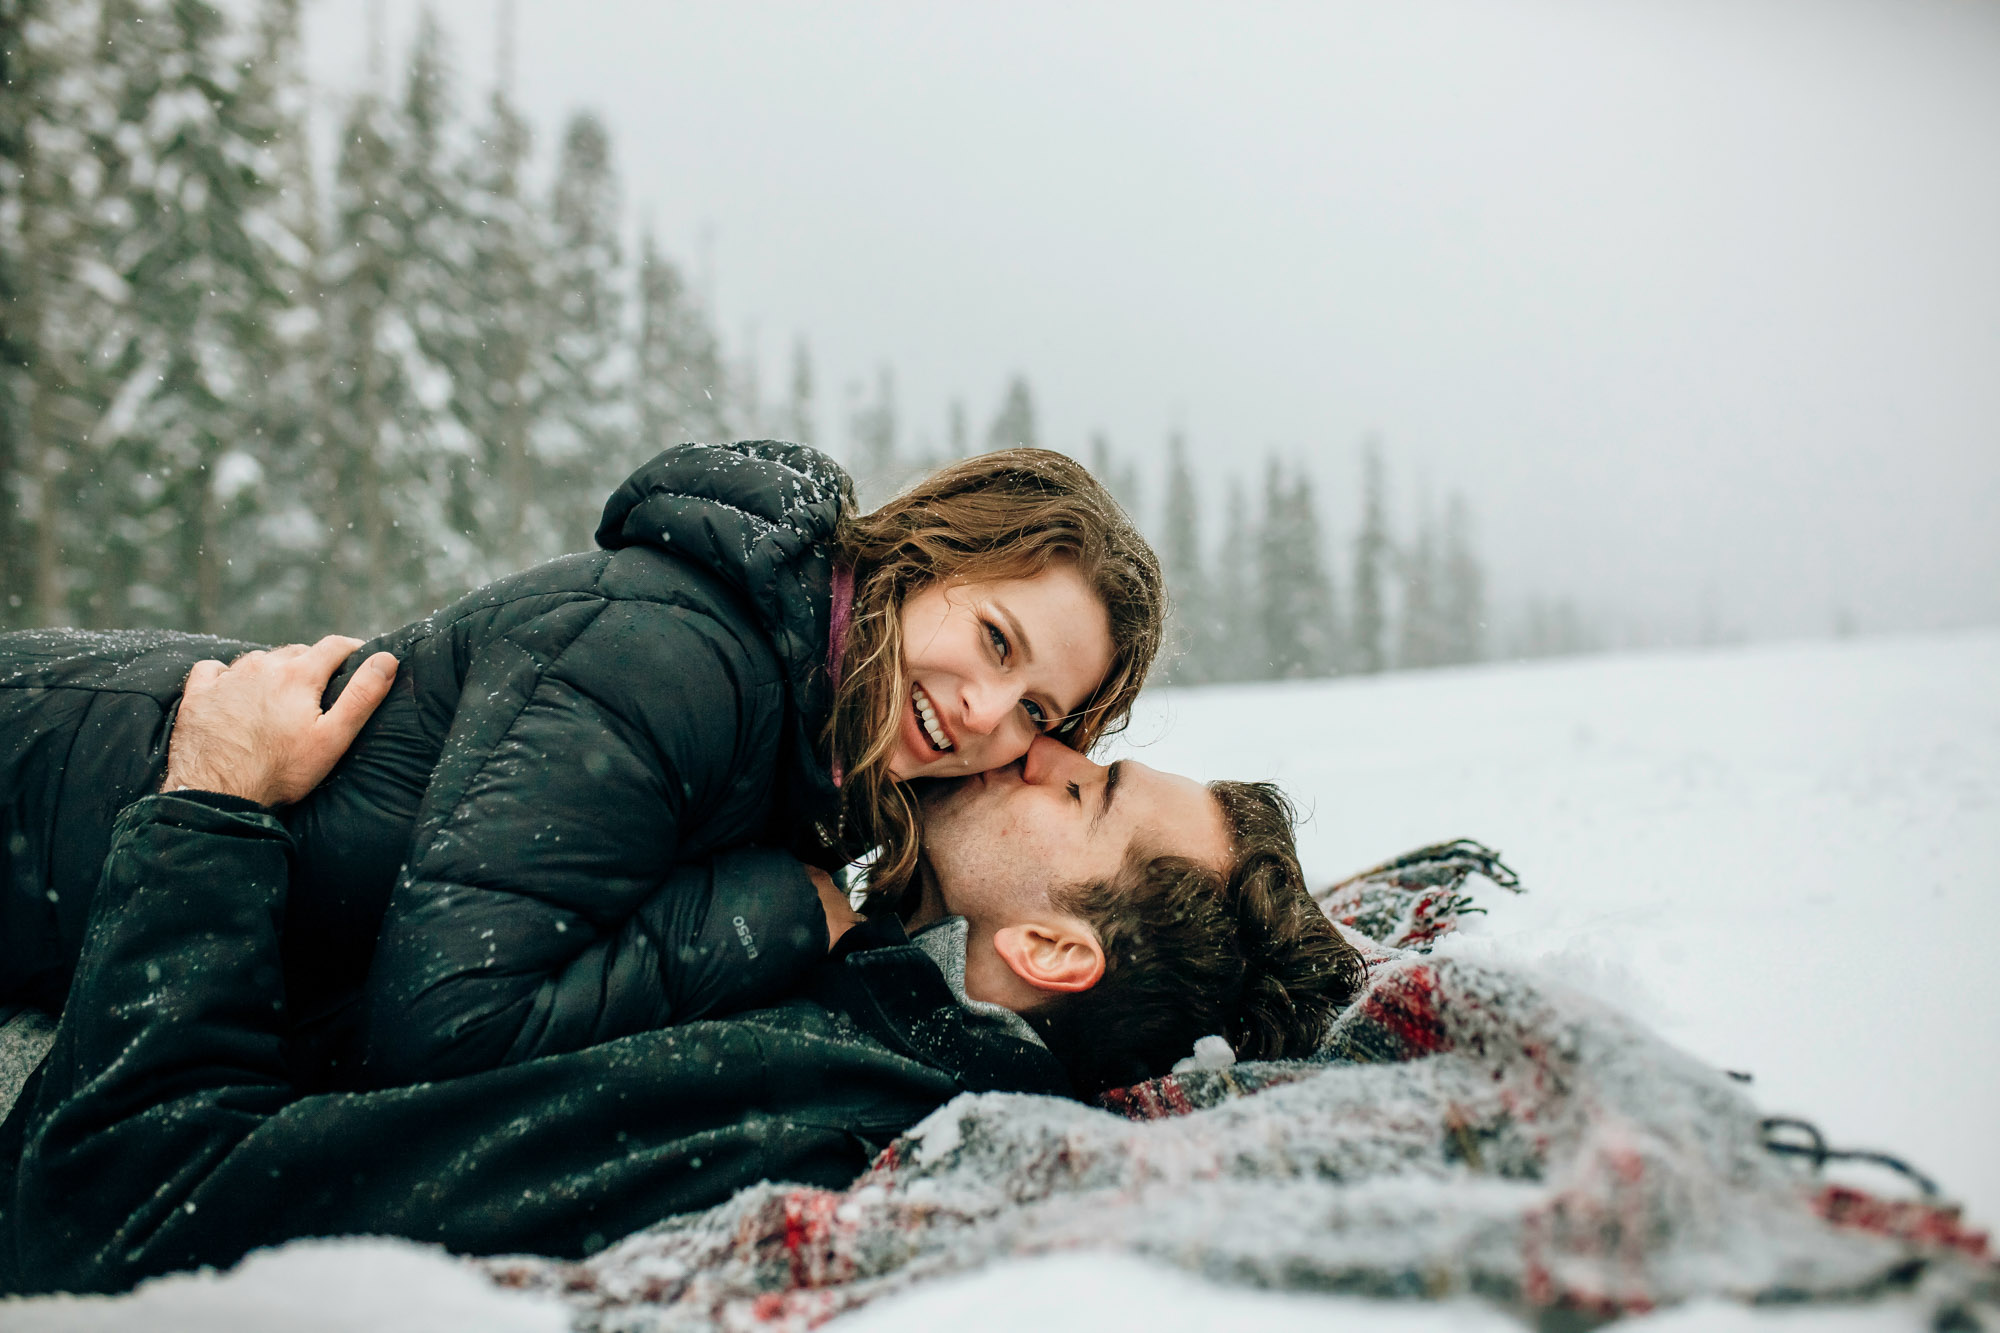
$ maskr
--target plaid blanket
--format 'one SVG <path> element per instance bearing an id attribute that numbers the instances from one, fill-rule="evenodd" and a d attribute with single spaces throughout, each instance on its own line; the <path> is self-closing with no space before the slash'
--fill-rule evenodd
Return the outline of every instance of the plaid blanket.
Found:
<path id="1" fill-rule="evenodd" d="M 926 1119 L 841 1192 L 765 1183 L 702 1215 L 670 1220 L 578 1264 L 528 1258 L 485 1261 L 501 1284 L 557 1292 L 577 1310 L 579 1327 L 605 1330 L 802 1329 L 931 1277 L 966 1271 L 1002 1257 L 1099 1249 L 1136 1254 L 1229 1282 L 1407 1297 L 1476 1293 L 1539 1323 L 1589 1322 L 1710 1295 L 1756 1302 L 1851 1301 L 1893 1291 L 1917 1293 L 1937 1327 L 1973 1327 L 2000 1306 L 2000 1267 L 1953 1207 L 1927 1198 L 1882 1196 L 1827 1182 L 1814 1170 L 1830 1153 L 1779 1136 L 1736 1084 L 1599 1004 L 1512 972 L 1428 951 L 1474 907 L 1467 880 L 1518 887 L 1492 851 L 1461 841 L 1424 849 L 1328 888 L 1320 901 L 1371 959 L 1370 983 L 1312 1062 L 1234 1064 L 1197 1056 L 1171 1076 L 1107 1094 L 1099 1107 L 1011 1094 L 965 1095 Z"/>

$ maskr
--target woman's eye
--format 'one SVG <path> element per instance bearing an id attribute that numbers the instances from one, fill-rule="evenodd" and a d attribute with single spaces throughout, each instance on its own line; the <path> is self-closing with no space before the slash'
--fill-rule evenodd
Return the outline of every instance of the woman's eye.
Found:
<path id="1" fill-rule="evenodd" d="M 1032 724 L 1037 731 L 1046 731 L 1048 726 L 1048 718 L 1046 712 L 1038 703 L 1031 699 L 1024 699 L 1020 702 L 1027 713 Z"/>
<path id="2" fill-rule="evenodd" d="M 1079 784 L 1072 782 L 1066 784 L 1066 789 L 1071 798 L 1081 805 L 1081 796 Z"/>
<path id="3" fill-rule="evenodd" d="M 1004 664 L 1010 654 L 1010 646 L 1004 634 L 995 625 L 987 624 L 986 629 L 992 644 Z"/>

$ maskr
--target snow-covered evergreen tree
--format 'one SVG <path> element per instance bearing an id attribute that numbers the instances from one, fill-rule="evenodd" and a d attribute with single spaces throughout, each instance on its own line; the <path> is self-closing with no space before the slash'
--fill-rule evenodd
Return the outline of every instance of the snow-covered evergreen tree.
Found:
<path id="1" fill-rule="evenodd" d="M 1383 670 L 1387 663 L 1386 635 L 1387 631 L 1384 583 L 1392 547 L 1387 529 L 1382 462 L 1378 445 L 1371 439 L 1363 454 L 1363 510 L 1360 530 L 1355 539 L 1354 602 L 1349 643 L 1353 671 L 1371 674 Z"/>
<path id="2" fill-rule="evenodd" d="M 1199 506 L 1183 434 L 1176 430 L 1169 438 L 1168 478 L 1160 539 L 1160 552 L 1172 610 L 1173 639 L 1166 665 L 1167 682 L 1186 685 L 1210 679 L 1214 643 L 1210 591 L 1206 574 L 1199 521 Z"/>
<path id="3" fill-rule="evenodd" d="M 801 335 L 793 343 L 788 391 L 781 433 L 788 440 L 799 443 L 813 444 L 818 436 L 814 410 L 814 379 L 809 349 L 805 338 Z"/>
<path id="4" fill-rule="evenodd" d="M 573 547 L 590 533 L 605 494 L 652 451 L 641 448 L 631 427 L 627 391 L 631 375 L 623 326 L 622 252 L 619 237 L 619 197 L 608 130 L 594 114 L 582 111 L 571 118 L 561 142 L 551 207 L 548 339 L 552 355 L 548 381 L 535 430 L 535 444 L 550 502 L 548 554 Z"/>
<path id="5" fill-rule="evenodd" d="M 317 509 L 327 413 L 327 338 L 319 276 L 324 257 L 323 229 L 311 160 L 307 89 L 300 49 L 301 0 L 260 0 L 249 31 L 250 54 L 244 70 L 246 100 L 260 108 L 271 131 L 262 168 L 272 193 L 250 221 L 274 251 L 270 270 L 282 289 L 267 324 L 268 343 L 260 356 L 265 375 L 263 390 L 250 404 L 254 434 L 239 447 L 257 466 L 239 496 L 228 546 L 220 622 L 225 632 L 263 641 L 310 638 L 333 628 L 316 617 L 310 596 L 325 552 L 325 534 Z"/>
<path id="6" fill-rule="evenodd" d="M 7 580 L 0 624 L 61 624 L 75 621 L 70 594 L 87 580 L 72 577 L 71 565 L 90 540 L 93 526 L 83 507 L 84 484 L 91 472 L 81 452 L 110 394 L 110 380 L 98 354 L 103 336 L 115 318 L 121 285 L 97 255 L 97 211 L 103 200 L 103 170 L 95 148 L 108 141 L 114 112 L 102 92 L 97 56 L 102 33 L 97 5 L 49 0 L 8 0 L 0 10 L 0 59 L 5 61 L 5 81 L 0 86 L 0 281 L 6 284 L 0 318 L 0 500 L 6 509 L 0 554 Z"/>
<path id="7" fill-rule="evenodd" d="M 1401 554 L 1400 567 L 1402 592 L 1396 666 L 1406 669 L 1434 666 L 1446 661 L 1440 612 L 1438 554 L 1431 514 L 1426 506 L 1419 514 L 1416 537 Z"/>
<path id="8" fill-rule="evenodd" d="M 334 184 L 334 243 L 326 268 L 332 359 L 330 454 L 336 482 L 327 609 L 340 624 L 377 627 L 422 613 L 473 582 L 483 570 L 467 527 L 465 472 L 473 457 L 470 437 L 455 412 L 457 374 L 476 344 L 466 292 L 471 228 L 457 191 L 450 136 L 452 113 L 442 33 L 426 14 L 410 58 L 401 101 L 394 109 L 372 89 L 354 100 L 344 126 Z"/>
<path id="9" fill-rule="evenodd" d="M 0 588 L 6 595 L 0 602 L 0 629 L 20 624 L 33 569 L 29 525 L 21 518 L 26 488 L 21 466 L 27 450 L 25 372 L 33 361 L 32 331 L 21 326 L 18 313 L 30 278 L 23 272 L 22 233 L 25 207 L 23 166 L 29 125 L 35 115 L 28 71 L 32 58 L 25 47 L 25 24 L 32 0 L 0 0 Z"/>
<path id="10" fill-rule="evenodd" d="M 425 609 L 473 585 L 486 572 L 476 538 L 477 449 L 456 408 L 461 380 L 472 375 L 479 336 L 471 293 L 477 223 L 468 211 L 459 164 L 460 130 L 447 42 L 434 12 L 424 10 L 410 55 L 399 116 L 397 221 L 401 235 L 397 309 L 414 342 L 404 355 L 409 397 L 401 407 L 410 460 L 425 483 L 402 498 L 407 516 L 399 519 L 424 553 L 420 597 L 410 611 Z"/>
<path id="11" fill-rule="evenodd" d="M 849 436 L 849 456 L 859 498 L 865 507 L 872 507 L 888 497 L 906 480 L 908 465 L 898 451 L 898 419 L 893 372 L 886 366 L 879 367 L 873 399 L 861 399 L 856 385 L 850 387 Z"/>
<path id="12" fill-rule="evenodd" d="M 781 412 L 775 410 L 764 394 L 762 364 L 756 327 L 754 321 L 745 326 L 740 353 L 727 369 L 727 381 L 730 391 L 725 413 L 731 436 L 742 439 L 763 439 L 783 434 L 778 422 Z"/>
<path id="13" fill-rule="evenodd" d="M 717 340 L 706 315 L 687 288 L 678 268 L 660 251 L 649 227 L 642 229 L 637 277 L 638 309 L 633 396 L 640 458 L 673 444 L 693 441 L 716 442 L 729 437 L 723 413 L 727 394 Z"/>
<path id="14" fill-rule="evenodd" d="M 1000 407 L 987 432 L 986 447 L 989 451 L 1017 447 L 1036 447 L 1039 443 L 1033 397 L 1025 377 L 1016 374 L 1009 383 Z"/>
<path id="15" fill-rule="evenodd" d="M 949 407 L 945 448 L 947 461 L 961 459 L 970 455 L 971 449 L 968 414 L 962 398 L 953 397 Z"/>
<path id="16" fill-rule="evenodd" d="M 100 251 L 125 288 L 124 317 L 113 356 L 121 383 L 94 432 L 95 464 L 103 481 L 106 548 L 124 606 L 114 614 L 120 621 L 221 629 L 227 568 L 234 548 L 247 547 L 262 462 L 258 456 L 259 406 L 274 371 L 275 323 L 293 299 L 304 242 L 283 233 L 272 148 L 280 133 L 274 88 L 253 73 L 255 48 L 230 30 L 221 11 L 201 0 L 106 0 L 106 81 L 118 121 L 108 146 L 109 187 L 120 207 L 100 210 Z"/>
<path id="17" fill-rule="evenodd" d="M 1090 440 L 1089 469 L 1135 523 L 1140 521 L 1142 492 L 1138 469 L 1132 460 L 1120 456 L 1112 446 L 1108 435 L 1102 430 L 1093 432 Z"/>
<path id="18" fill-rule="evenodd" d="M 1472 522 L 1468 507 L 1461 496 L 1454 492 L 1447 501 L 1441 574 L 1440 617 L 1444 632 L 1444 662 L 1465 663 L 1479 661 L 1484 655 L 1485 608 L 1484 574 L 1471 543 Z"/>
<path id="19" fill-rule="evenodd" d="M 480 578 L 489 578 L 523 566 L 557 546 L 540 502 L 549 491 L 533 433 L 547 396 L 550 353 L 540 220 L 526 193 L 525 175 L 532 147 L 532 132 L 510 99 L 502 74 L 462 168 L 464 205 L 471 223 L 471 261 L 465 282 L 470 299 L 471 347 L 458 359 L 454 408 L 467 433 L 471 464 L 454 478 L 462 491 L 457 504 L 481 554 Z"/>
<path id="20" fill-rule="evenodd" d="M 1288 481 L 1275 457 L 1267 464 L 1265 517 L 1258 538 L 1258 626 L 1269 678 L 1305 678 L 1336 674 L 1341 664 L 1341 637 L 1333 586 L 1324 558 L 1320 527 L 1309 479 L 1299 471 Z"/>
<path id="21" fill-rule="evenodd" d="M 1232 681 L 1264 678 L 1268 658 L 1254 596 L 1256 581 L 1248 509 L 1241 480 L 1232 479 L 1228 487 L 1222 535 L 1211 582 L 1213 615 L 1208 657 L 1211 680 Z"/>

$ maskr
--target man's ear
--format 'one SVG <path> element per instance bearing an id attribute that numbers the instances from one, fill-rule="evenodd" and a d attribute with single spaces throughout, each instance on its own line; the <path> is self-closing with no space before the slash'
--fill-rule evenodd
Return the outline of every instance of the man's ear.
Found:
<path id="1" fill-rule="evenodd" d="M 1106 968 L 1102 947 L 1094 932 L 1077 919 L 1062 920 L 1004 927 L 994 934 L 993 949 L 1019 979 L 1039 991 L 1068 993 L 1088 990 L 1100 981 Z"/>

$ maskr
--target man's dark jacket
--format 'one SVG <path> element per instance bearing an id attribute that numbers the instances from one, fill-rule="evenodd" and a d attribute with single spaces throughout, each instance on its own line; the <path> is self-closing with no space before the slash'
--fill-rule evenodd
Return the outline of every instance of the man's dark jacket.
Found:
<path id="1" fill-rule="evenodd" d="M 1063 1072 L 1048 1052 L 968 1020 L 933 962 L 892 923 L 865 923 L 810 972 L 802 997 L 759 1011 L 652 1032 L 475 1075 L 383 1091 L 300 1095 L 288 1079 L 279 955 L 293 842 L 280 822 L 244 800 L 194 794 L 146 797 L 121 816 L 56 1045 L 0 1131 L 0 1291 L 120 1290 L 151 1274 L 206 1264 L 229 1265 L 250 1249 L 305 1235 L 396 1234 L 470 1253 L 526 1252 L 575 1257 L 670 1214 L 706 1208 L 765 1178 L 837 1188 L 854 1178 L 886 1143 L 961 1090 L 1067 1091 Z"/>
<path id="2" fill-rule="evenodd" d="M 493 584 L 358 651 L 333 688 L 371 651 L 388 648 L 402 663 L 392 692 L 330 779 L 285 817 L 300 849 L 286 923 L 284 966 L 295 1024 L 294 1074 L 334 1086 L 384 1085 L 477 1071 L 763 1002 L 786 992 L 827 946 L 823 910 L 802 867 L 785 851 L 805 851 L 834 818 L 837 798 L 818 739 L 830 706 L 826 667 L 830 611 L 830 538 L 852 484 L 826 457 L 802 446 L 763 442 L 668 449 L 629 479 L 607 503 L 595 553 L 566 557 Z M 190 665 L 252 646 L 181 634 L 51 631 L 0 636 L 0 999 L 61 1006 L 117 811 L 161 782 L 173 710 Z M 367 1026 L 368 1069 L 357 1068 Z"/>

